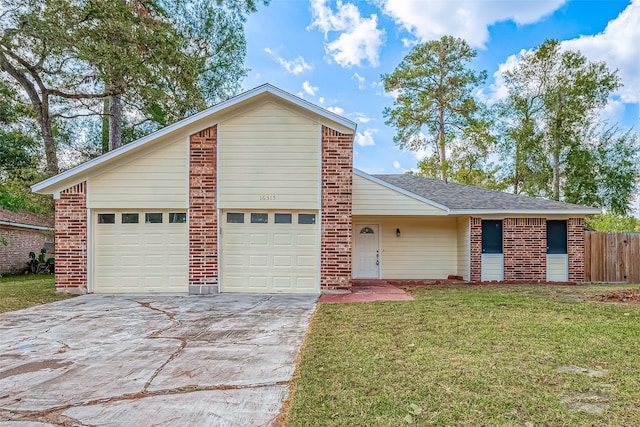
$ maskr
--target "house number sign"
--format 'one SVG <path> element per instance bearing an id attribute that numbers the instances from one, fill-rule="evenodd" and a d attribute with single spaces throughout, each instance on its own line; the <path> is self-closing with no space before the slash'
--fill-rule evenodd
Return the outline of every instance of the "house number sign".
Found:
<path id="1" fill-rule="evenodd" d="M 260 195 L 259 198 L 260 201 L 272 201 L 276 200 L 276 196 L 274 195 Z"/>

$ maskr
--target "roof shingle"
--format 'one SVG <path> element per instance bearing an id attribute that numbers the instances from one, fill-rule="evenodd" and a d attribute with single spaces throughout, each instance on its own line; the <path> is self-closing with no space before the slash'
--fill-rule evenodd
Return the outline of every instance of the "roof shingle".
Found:
<path id="1" fill-rule="evenodd" d="M 541 211 L 551 210 L 558 211 L 594 210 L 594 208 L 544 199 L 512 194 L 465 185 L 406 174 L 395 174 L 391 175 L 372 175 L 373 177 L 409 192 L 447 207 L 451 210 L 493 210 L 506 212 L 511 211 L 522 211 L 526 210 Z"/>

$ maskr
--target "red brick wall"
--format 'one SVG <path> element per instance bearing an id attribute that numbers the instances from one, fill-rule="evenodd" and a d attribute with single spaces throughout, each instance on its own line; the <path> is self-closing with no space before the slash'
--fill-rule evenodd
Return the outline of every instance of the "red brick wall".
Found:
<path id="1" fill-rule="evenodd" d="M 470 221 L 470 281 L 476 282 L 481 280 L 481 269 L 482 247 L 482 223 L 481 218 L 473 218 L 473 217 L 469 219 Z"/>
<path id="2" fill-rule="evenodd" d="M 584 223 L 583 218 L 570 218 L 567 223 L 568 245 L 567 250 L 568 254 L 569 270 L 568 278 L 570 282 L 580 283 L 584 281 L 585 256 L 584 237 Z"/>
<path id="3" fill-rule="evenodd" d="M 546 282 L 546 218 L 505 218 L 503 224 L 504 280 L 510 282 Z M 568 247 L 569 269 L 568 282 L 580 283 L 584 281 L 584 226 L 582 218 L 569 218 L 568 223 Z M 470 281 L 475 282 L 481 281 L 482 231 L 480 218 L 471 218 L 470 247 L 470 268 L 471 274 Z"/>
<path id="4" fill-rule="evenodd" d="M 6 240 L 6 246 L 0 242 L 0 274 L 23 272 L 27 267 L 26 263 L 30 260 L 29 253 L 33 252 L 38 256 L 41 250 L 44 246 L 45 242 L 53 242 L 53 231 L 44 231 L 32 229 L 20 228 L 0 225 L 0 236 Z M 53 252 L 49 251 L 46 258 L 53 256 Z"/>
<path id="5" fill-rule="evenodd" d="M 504 281 L 521 281 L 542 282 L 546 281 L 546 218 L 504 218 L 503 224 Z"/>
<path id="6" fill-rule="evenodd" d="M 218 283 L 218 249 L 217 245 L 216 174 L 217 127 L 215 126 L 190 136 L 189 201 L 189 285 L 213 285 Z"/>
<path id="7" fill-rule="evenodd" d="M 346 288 L 351 287 L 352 271 L 351 259 L 352 239 L 352 205 L 353 141 L 354 135 L 344 134 L 323 126 L 322 131 L 322 212 L 321 219 L 322 223 L 321 236 L 321 287 L 325 289 Z"/>
<path id="8" fill-rule="evenodd" d="M 84 182 L 60 192 L 60 198 L 55 201 L 55 282 L 57 291 L 80 293 L 86 293 L 87 289 L 87 220 L 86 197 L 86 183 Z"/>

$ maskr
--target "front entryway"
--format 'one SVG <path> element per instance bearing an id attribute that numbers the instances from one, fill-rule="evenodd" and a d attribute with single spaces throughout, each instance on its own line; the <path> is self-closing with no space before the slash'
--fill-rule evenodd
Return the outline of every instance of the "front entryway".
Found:
<path id="1" fill-rule="evenodd" d="M 380 278 L 380 259 L 379 236 L 379 225 L 373 224 L 362 224 L 354 226 L 353 272 L 353 278 Z"/>

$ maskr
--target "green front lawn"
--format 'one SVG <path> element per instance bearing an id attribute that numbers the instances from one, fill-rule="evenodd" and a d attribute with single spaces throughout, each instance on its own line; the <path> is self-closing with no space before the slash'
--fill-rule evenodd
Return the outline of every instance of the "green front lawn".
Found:
<path id="1" fill-rule="evenodd" d="M 598 286 L 556 287 L 538 286 L 429 287 L 412 289 L 416 301 L 375 303 L 321 304 L 314 316 L 293 383 L 292 401 L 286 422 L 286 426 L 391 426 L 414 425 L 459 426 L 640 426 L 640 306 L 626 306 L 583 301 L 582 296 L 631 286 Z"/>
<path id="2" fill-rule="evenodd" d="M 56 293 L 54 283 L 54 275 L 27 275 L 25 276 L 12 276 L 0 278 L 0 313 L 27 308 L 36 305 L 48 303 L 65 299 L 72 297 L 73 295 L 61 293 Z"/>

